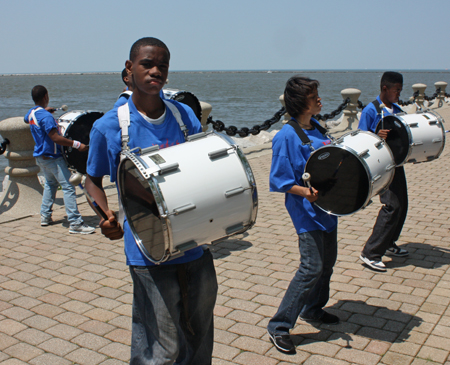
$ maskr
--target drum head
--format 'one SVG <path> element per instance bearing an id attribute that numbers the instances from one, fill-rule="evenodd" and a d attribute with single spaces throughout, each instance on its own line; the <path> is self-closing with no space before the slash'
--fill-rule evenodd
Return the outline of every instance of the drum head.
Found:
<path id="1" fill-rule="evenodd" d="M 155 196 L 150 185 L 151 181 L 144 178 L 140 173 L 133 162 L 128 159 L 124 159 L 119 166 L 118 176 L 119 193 L 129 226 L 134 237 L 142 253 L 151 260 L 158 261 L 164 256 L 166 250 L 165 239 L 165 233 L 167 230 L 165 224 L 160 218 L 157 202 L 155 200 Z"/>
<path id="2" fill-rule="evenodd" d="M 82 114 L 71 123 L 67 128 L 64 135 L 66 138 L 79 141 L 84 144 L 89 145 L 90 136 L 90 132 L 95 121 L 105 114 L 101 112 L 87 112 L 86 114 Z M 63 146 L 63 156 L 68 165 L 79 173 L 86 174 L 88 151 L 81 152 L 77 149 L 71 147 Z"/>
<path id="3" fill-rule="evenodd" d="M 310 157 L 304 170 L 311 175 L 311 186 L 318 190 L 318 198 L 315 203 L 319 207 L 325 211 L 335 215 L 347 215 L 355 212 L 364 207 L 368 199 L 370 186 L 368 174 L 359 157 L 344 148 L 337 146 L 326 146 L 314 152 Z"/>
<path id="4" fill-rule="evenodd" d="M 186 91 L 178 91 L 174 93 L 170 92 L 166 94 L 165 95 L 167 99 L 175 100 L 181 103 L 183 103 L 187 105 L 192 109 L 199 120 L 201 120 L 202 115 L 202 111 L 200 103 L 198 99 L 195 95 L 190 92 Z"/>
<path id="5" fill-rule="evenodd" d="M 403 122 L 398 117 L 393 115 L 390 115 L 383 118 L 378 124 L 375 132 L 378 133 L 384 123 L 384 129 L 389 129 L 390 131 L 387 137 L 386 142 L 393 154 L 395 163 L 397 166 L 402 164 L 408 156 L 409 152 L 409 144 L 410 139 L 407 128 Z"/>

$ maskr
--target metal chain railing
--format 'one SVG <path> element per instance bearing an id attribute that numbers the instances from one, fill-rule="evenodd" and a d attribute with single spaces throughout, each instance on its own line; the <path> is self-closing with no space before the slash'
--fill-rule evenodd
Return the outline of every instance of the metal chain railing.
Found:
<path id="1" fill-rule="evenodd" d="M 325 121 L 329 119 L 333 118 L 340 114 L 350 102 L 351 101 L 349 97 L 347 97 L 343 102 L 343 103 L 339 105 L 337 109 L 332 112 L 328 114 L 324 114 L 323 116 L 319 114 L 313 116 L 316 120 L 320 120 Z"/>
<path id="2" fill-rule="evenodd" d="M 262 130 L 267 130 L 273 125 L 278 122 L 281 118 L 286 112 L 285 108 L 283 107 L 277 112 L 276 112 L 272 118 L 264 121 L 262 125 L 258 125 L 254 126 L 250 129 L 246 127 L 239 129 L 237 127 L 233 126 L 226 127 L 223 122 L 219 120 L 215 121 L 212 118 L 212 116 L 209 116 L 206 123 L 208 124 L 212 124 L 213 129 L 219 132 L 225 131 L 227 135 L 231 136 L 235 136 L 237 133 L 241 137 L 246 137 L 250 134 L 255 135 L 259 134 Z"/>
<path id="3" fill-rule="evenodd" d="M 265 121 L 260 125 L 256 125 L 251 128 L 244 127 L 240 129 L 234 126 L 226 127 L 224 123 L 220 120 L 214 121 L 212 116 L 209 116 L 206 123 L 208 124 L 212 124 L 213 129 L 219 132 L 225 131 L 227 135 L 232 136 L 238 135 L 241 137 L 246 137 L 250 135 L 256 135 L 263 131 L 267 130 L 279 121 L 286 112 L 286 110 L 283 106 L 279 111 L 275 113 L 273 117 Z M 316 120 L 325 121 L 335 117 L 341 113 L 351 101 L 349 97 L 332 112 L 322 115 L 318 114 L 313 116 Z M 420 95 L 418 89 L 413 95 L 412 99 L 405 102 L 399 99 L 398 104 L 402 106 L 406 106 L 415 103 L 416 98 Z M 429 101 L 434 100 L 441 91 L 439 87 L 431 97 L 424 96 L 424 100 Z M 359 99 L 357 103 L 359 109 L 363 109 L 368 105 L 364 105 Z M 450 94 L 445 93 L 445 97 L 450 97 Z"/>

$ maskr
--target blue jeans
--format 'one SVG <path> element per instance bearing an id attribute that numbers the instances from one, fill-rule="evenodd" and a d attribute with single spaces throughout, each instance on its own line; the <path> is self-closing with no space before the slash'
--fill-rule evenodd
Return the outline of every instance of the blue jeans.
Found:
<path id="1" fill-rule="evenodd" d="M 44 189 L 41 207 L 41 217 L 50 218 L 52 214 L 52 207 L 56 197 L 56 193 L 59 186 L 62 187 L 65 208 L 69 223 L 75 225 L 83 223 L 82 217 L 78 210 L 76 200 L 76 191 L 74 186 L 69 181 L 71 173 L 62 157 L 55 159 L 44 159 L 40 156 L 36 158 L 36 162 L 40 168 L 44 175 L 45 179 Z"/>
<path id="2" fill-rule="evenodd" d="M 337 257 L 337 229 L 329 233 L 318 230 L 299 234 L 299 246 L 301 258 L 300 266 L 290 284 L 280 305 L 276 314 L 268 323 L 268 331 L 273 334 L 289 334 L 289 330 L 294 327 L 299 315 L 304 318 L 313 319 L 319 319 L 324 313 L 323 308 L 329 300 L 329 288 L 330 280 Z"/>
<path id="3" fill-rule="evenodd" d="M 218 288 L 216 275 L 211 252 L 207 249 L 199 259 L 183 264 L 147 266 L 130 266 L 130 272 L 134 283 L 132 317 L 132 336 L 130 365 L 167 365 L 177 364 L 208 365 L 212 362 L 213 340 L 213 313 Z"/>

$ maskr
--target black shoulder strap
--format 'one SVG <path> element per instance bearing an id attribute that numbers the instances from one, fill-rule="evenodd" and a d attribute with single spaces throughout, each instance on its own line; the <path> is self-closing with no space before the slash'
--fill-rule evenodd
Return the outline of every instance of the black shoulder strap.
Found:
<path id="1" fill-rule="evenodd" d="M 377 113 L 378 114 L 382 115 L 381 114 L 380 102 L 377 99 L 372 102 L 376 109 Z"/>
<path id="2" fill-rule="evenodd" d="M 288 123 L 291 127 L 292 126 L 301 140 L 303 144 L 311 144 L 311 141 L 303 130 L 297 122 L 291 119 Z M 325 136 L 327 132 L 327 130 L 319 124 L 318 123 L 312 122 L 315 127 L 316 128 L 317 128 L 320 133 Z"/>

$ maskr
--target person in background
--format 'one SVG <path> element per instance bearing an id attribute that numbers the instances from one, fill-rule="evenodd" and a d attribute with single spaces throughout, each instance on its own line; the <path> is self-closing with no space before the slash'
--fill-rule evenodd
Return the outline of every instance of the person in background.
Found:
<path id="1" fill-rule="evenodd" d="M 384 193 L 380 195 L 380 201 L 383 205 L 380 210 L 371 235 L 366 242 L 364 247 L 361 253 L 360 258 L 368 267 L 376 271 L 386 272 L 386 265 L 382 262 L 382 258 L 385 254 L 402 257 L 409 255 L 408 251 L 397 246 L 396 242 L 400 235 L 407 215 L 408 205 L 407 183 L 405 173 L 403 166 L 399 166 L 395 168 L 393 180 L 388 189 Z M 366 106 L 362 112 L 358 128 L 365 131 L 370 131 L 374 133 L 381 118 L 381 110 L 380 105 L 384 104 L 384 116 L 402 112 L 402 109 L 397 105 L 403 86 L 403 76 L 397 72 L 385 72 L 382 76 L 380 84 L 380 94 L 377 99 Z M 377 134 L 385 140 L 390 132 L 386 129 L 380 129 Z"/>
<path id="2" fill-rule="evenodd" d="M 306 163 L 311 153 L 309 144 L 302 144 L 301 133 L 309 139 L 313 148 L 317 149 L 332 142 L 323 134 L 325 132 L 312 116 L 319 113 L 322 107 L 321 100 L 318 94 L 319 81 L 295 75 L 287 81 L 284 97 L 287 112 L 292 116 L 291 121 L 276 134 L 272 143 L 273 154 L 270 175 L 270 191 L 285 193 L 285 204 L 298 235 L 300 255 L 300 265 L 283 298 L 276 314 L 270 319 L 267 328 L 270 339 L 279 351 L 286 353 L 295 353 L 295 347 L 289 332 L 294 327 L 299 316 L 303 320 L 329 324 L 339 324 L 339 318 L 323 309 L 329 298 L 329 285 L 337 255 L 337 218 L 326 213 L 312 203 L 318 199 L 318 191 L 313 187 L 306 187 L 302 179 Z"/>
<path id="3" fill-rule="evenodd" d="M 202 365 L 211 364 L 214 339 L 213 312 L 218 288 L 212 253 L 205 247 L 199 246 L 186 251 L 183 255 L 156 265 L 149 261 L 139 248 L 130 229 L 129 223 L 125 218 L 123 230 L 114 212 L 110 210 L 102 183 L 103 176 L 109 175 L 112 182 L 117 182 L 117 171 L 122 148 L 121 139 L 122 131 L 119 123 L 118 114 L 125 106 L 111 110 L 94 123 L 90 136 L 90 150 L 87 169 L 86 189 L 109 218 L 100 220 L 100 226 L 104 235 L 111 239 L 120 239 L 124 234 L 124 243 L 126 258 L 133 282 L 131 357 L 130 364 L 182 364 Z M 131 48 L 129 58 L 126 62 L 127 75 L 131 78 L 133 93 L 127 103 L 129 120 L 128 133 L 130 150 L 136 147 L 144 148 L 155 145 L 162 148 L 185 142 L 185 138 L 176 117 L 172 112 L 171 107 L 176 107 L 181 115 L 181 121 L 187 128 L 189 134 L 201 133 L 201 125 L 190 107 L 173 100 L 162 100 L 160 93 L 168 75 L 170 56 L 167 46 L 159 39 L 147 37 L 135 42 Z"/>
<path id="4" fill-rule="evenodd" d="M 45 178 L 45 182 L 40 214 L 41 214 L 41 226 L 49 226 L 52 222 L 52 208 L 55 201 L 57 189 L 61 186 L 63 194 L 65 208 L 70 225 L 69 232 L 73 234 L 89 234 L 95 231 L 95 227 L 90 227 L 85 224 L 77 207 L 75 187 L 69 181 L 71 173 L 61 154 L 61 146 L 66 146 L 79 149 L 81 151 L 86 151 L 89 147 L 78 141 L 67 139 L 59 134 L 57 123 L 51 114 L 56 109 L 48 107 L 49 101 L 49 95 L 47 89 L 41 85 L 37 85 L 33 88 L 31 93 L 35 106 L 29 110 L 24 119 L 30 126 L 31 133 L 35 141 L 35 145 L 33 155 Z"/>
<path id="5" fill-rule="evenodd" d="M 121 74 L 122 80 L 126 86 L 125 87 L 122 93 L 120 94 L 118 99 L 114 105 L 114 108 L 118 108 L 119 106 L 123 105 L 128 102 L 128 100 L 131 95 L 133 90 L 132 85 L 131 79 L 128 75 L 126 69 L 127 68 L 124 68 Z"/>

